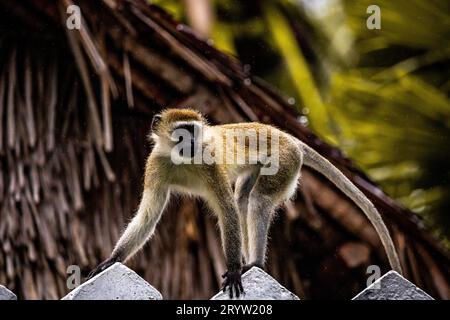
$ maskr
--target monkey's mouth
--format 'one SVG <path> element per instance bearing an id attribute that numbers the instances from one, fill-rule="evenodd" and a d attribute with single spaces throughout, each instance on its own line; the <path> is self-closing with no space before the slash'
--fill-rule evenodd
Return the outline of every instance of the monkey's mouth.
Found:
<path id="1" fill-rule="evenodd" d="M 180 137 L 179 141 L 177 142 L 182 143 L 182 148 L 179 149 L 179 156 L 183 158 L 187 158 L 191 159 L 197 154 L 201 151 L 201 144 L 195 139 L 190 139 L 190 141 L 185 141 Z"/>

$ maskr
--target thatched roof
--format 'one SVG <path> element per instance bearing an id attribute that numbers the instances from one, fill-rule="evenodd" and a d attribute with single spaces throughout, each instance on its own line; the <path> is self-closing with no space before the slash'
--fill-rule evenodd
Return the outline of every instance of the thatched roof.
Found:
<path id="1" fill-rule="evenodd" d="M 24 298 L 58 298 L 68 291 L 65 285 L 67 265 L 78 264 L 86 272 L 108 256 L 128 218 L 132 216 L 140 196 L 144 160 L 150 150 L 146 139 L 152 114 L 167 106 L 189 106 L 204 112 L 212 123 L 238 122 L 250 120 L 271 123 L 293 134 L 319 151 L 343 171 L 377 206 L 391 230 L 407 277 L 434 297 L 449 298 L 449 257 L 423 227 L 417 215 L 397 205 L 335 148 L 324 143 L 298 121 L 297 115 L 281 95 L 250 74 L 236 61 L 195 36 L 189 28 L 172 20 L 165 12 L 143 0 L 77 0 L 84 18 L 82 30 L 69 31 L 65 26 L 66 8 L 73 1 L 27 0 L 2 0 L 0 9 L 0 281 Z M 268 270 L 273 276 L 303 298 L 350 298 L 366 285 L 366 266 L 376 264 L 388 271 L 387 261 L 377 235 L 362 213 L 334 187 L 316 172 L 305 170 L 296 201 L 281 210 L 271 230 Z M 225 267 L 214 218 L 204 214 L 205 206 L 198 200 L 178 198 L 167 208 L 153 241 L 129 264 L 168 298 L 208 298 L 217 290 Z"/>

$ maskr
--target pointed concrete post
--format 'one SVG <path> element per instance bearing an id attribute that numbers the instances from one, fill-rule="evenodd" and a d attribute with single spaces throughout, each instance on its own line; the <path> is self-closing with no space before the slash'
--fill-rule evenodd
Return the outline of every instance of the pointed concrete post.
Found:
<path id="1" fill-rule="evenodd" d="M 76 288 L 64 297 L 61 300 L 161 300 L 162 296 L 158 291 L 132 270 L 120 263 L 115 263 L 115 264 Z"/>
<path id="2" fill-rule="evenodd" d="M 0 285 L 0 300 L 17 300 L 17 298 L 15 294 L 8 289 L 2 285 Z"/>
<path id="3" fill-rule="evenodd" d="M 242 283 L 246 294 L 240 296 L 238 300 L 299 300 L 299 298 L 277 282 L 274 278 L 259 268 L 253 267 L 242 276 Z M 230 300 L 228 288 L 226 293 L 220 292 L 210 299 L 212 300 Z"/>
<path id="4" fill-rule="evenodd" d="M 396 272 L 394 271 L 390 271 L 380 278 L 352 299 L 353 300 L 435 300 L 422 290 Z"/>

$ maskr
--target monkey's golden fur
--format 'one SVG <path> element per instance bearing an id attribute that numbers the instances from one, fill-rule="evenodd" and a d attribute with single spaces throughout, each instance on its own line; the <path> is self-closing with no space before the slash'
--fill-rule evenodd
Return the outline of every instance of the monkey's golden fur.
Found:
<path id="1" fill-rule="evenodd" d="M 225 286 L 229 285 L 231 294 L 233 287 L 237 295 L 241 292 L 240 275 L 243 262 L 263 267 L 265 261 L 268 231 L 275 208 L 291 197 L 295 192 L 302 165 L 307 165 L 323 174 L 356 203 L 366 214 L 375 227 L 388 254 L 389 260 L 394 270 L 402 271 L 388 231 L 375 207 L 338 169 L 312 149 L 294 137 L 271 126 L 258 123 L 229 124 L 220 126 L 209 126 L 201 114 L 191 109 L 167 109 L 158 116 L 152 129 L 151 138 L 155 145 L 146 162 L 143 196 L 136 215 L 130 223 L 119 240 L 110 258 L 93 271 L 93 275 L 116 261 L 124 261 L 136 252 L 153 233 L 171 192 L 185 193 L 202 197 L 217 216 L 227 267 Z M 277 155 L 278 169 L 274 175 L 262 175 L 261 171 L 267 164 L 262 163 L 244 164 L 222 162 L 209 164 L 175 164 L 171 159 L 171 151 L 178 142 L 173 140 L 172 133 L 179 127 L 200 128 L 204 133 L 203 146 L 212 145 L 210 138 L 218 137 L 223 139 L 227 131 L 237 129 L 259 133 L 263 131 L 268 132 L 267 141 L 275 134 L 278 138 L 278 149 L 268 145 L 267 156 Z M 243 151 L 247 156 L 251 150 L 248 138 L 240 141 L 233 141 L 232 153 Z"/>

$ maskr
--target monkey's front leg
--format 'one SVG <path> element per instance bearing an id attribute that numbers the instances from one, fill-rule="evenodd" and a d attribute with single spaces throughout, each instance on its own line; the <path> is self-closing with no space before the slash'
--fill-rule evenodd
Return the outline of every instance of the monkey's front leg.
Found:
<path id="1" fill-rule="evenodd" d="M 242 262 L 241 239 L 239 219 L 232 196 L 229 200 L 231 201 L 229 206 L 223 209 L 226 214 L 219 215 L 219 223 L 221 231 L 222 244 L 224 249 L 227 267 L 227 271 L 221 276 L 225 279 L 222 285 L 222 290 L 225 292 L 228 286 L 229 290 L 230 298 L 233 298 L 233 289 L 237 298 L 244 292 L 241 280 L 242 268 Z"/>
<path id="2" fill-rule="evenodd" d="M 231 186 L 226 183 L 227 179 L 221 176 L 216 178 L 212 175 L 212 180 L 208 183 L 210 191 L 208 195 L 207 200 L 215 213 L 217 214 L 220 228 L 223 249 L 225 254 L 227 270 L 222 276 L 224 279 L 222 286 L 224 293 L 229 286 L 230 298 L 233 298 L 233 290 L 237 298 L 244 290 L 241 281 L 242 255 L 241 246 L 241 236 L 240 223 L 235 201 L 233 197 Z"/>
<path id="3" fill-rule="evenodd" d="M 165 205 L 169 196 L 168 188 L 161 181 L 157 175 L 157 171 L 151 166 L 151 160 L 147 164 L 144 190 L 142 198 L 136 215 L 131 221 L 117 243 L 110 257 L 99 265 L 89 273 L 87 280 L 106 269 L 116 262 L 123 262 L 140 249 L 150 236 L 154 233 L 155 227 L 160 218 Z"/>

